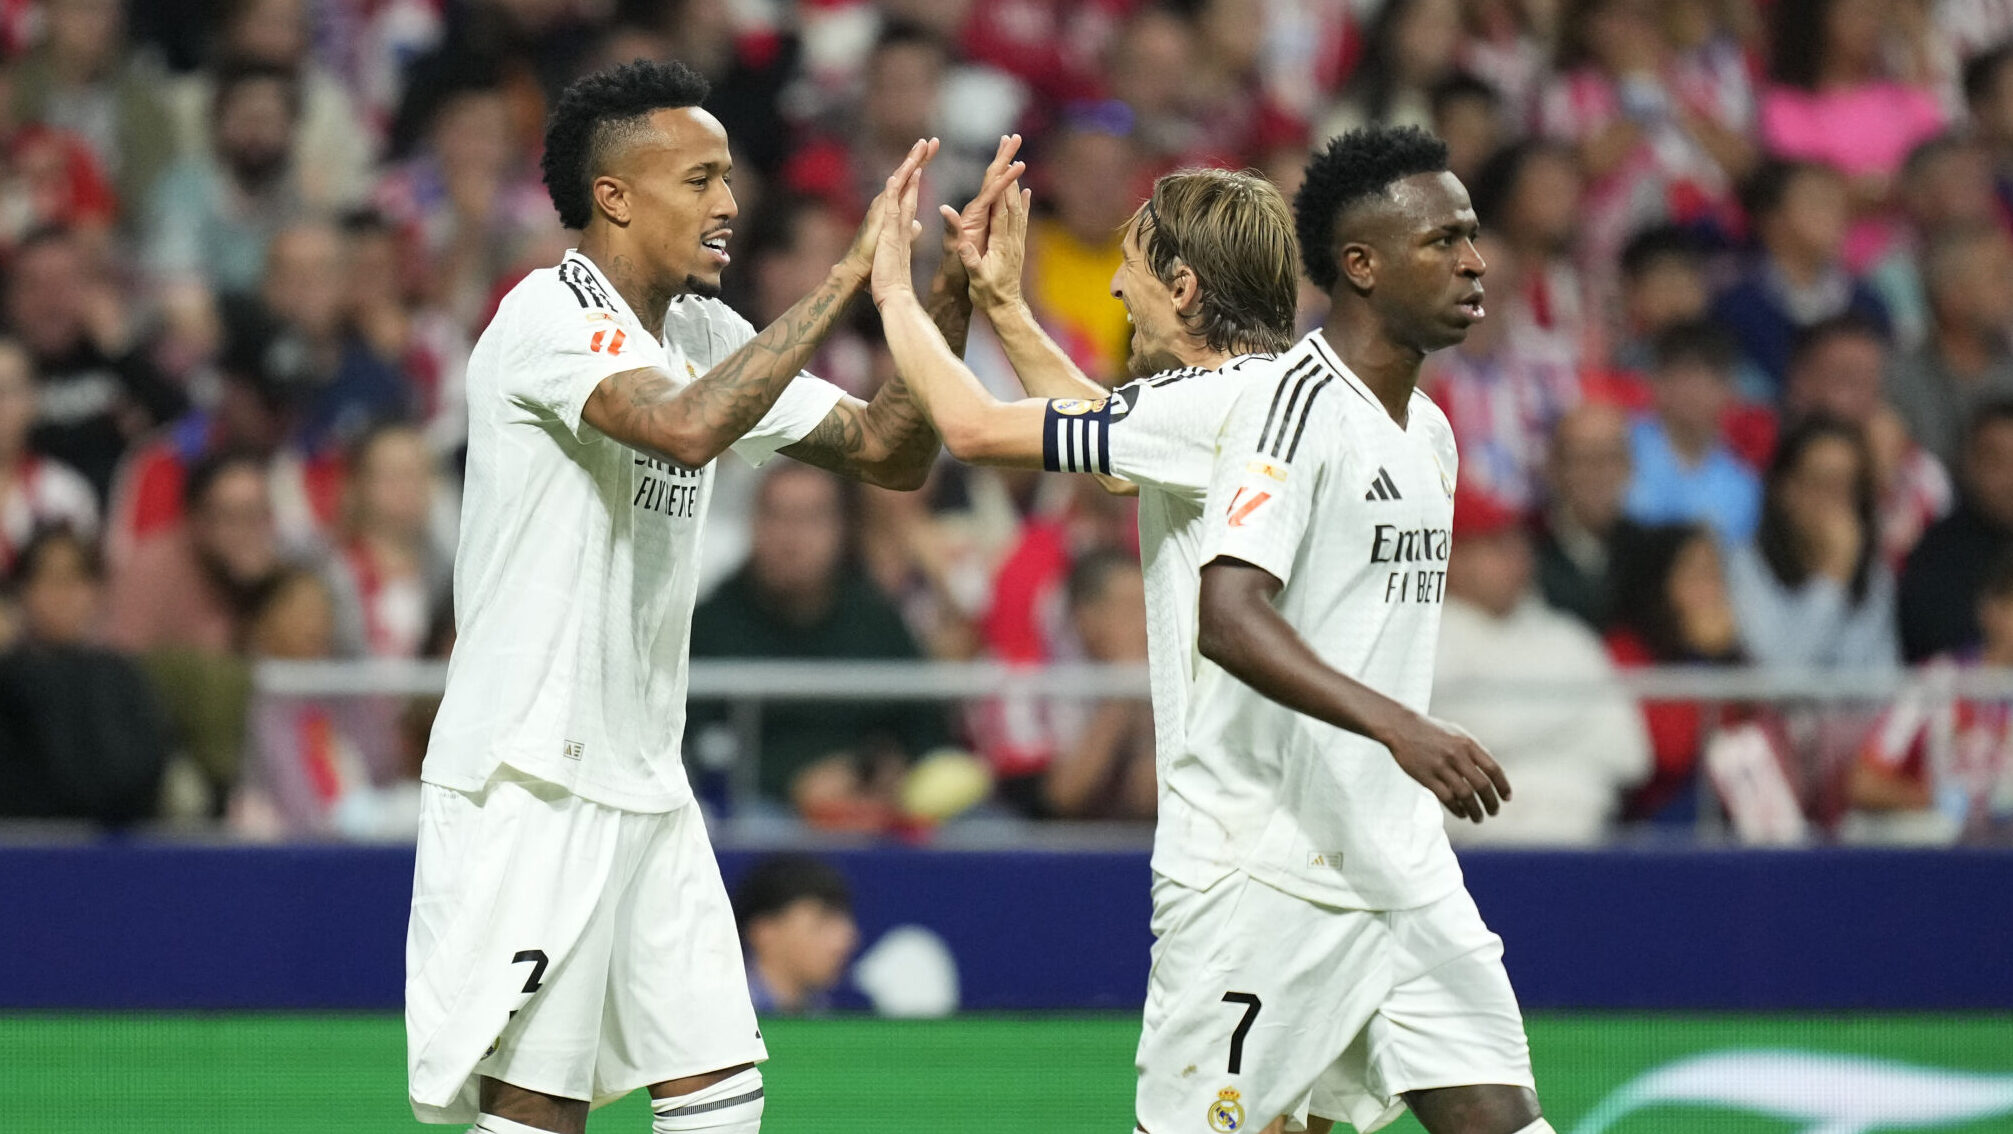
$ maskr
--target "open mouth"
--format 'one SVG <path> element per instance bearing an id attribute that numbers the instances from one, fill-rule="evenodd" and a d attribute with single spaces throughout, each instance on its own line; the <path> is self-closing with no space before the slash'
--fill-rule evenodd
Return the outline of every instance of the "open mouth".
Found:
<path id="1" fill-rule="evenodd" d="M 726 251 L 726 246 L 732 235 L 731 229 L 722 229 L 703 238 L 701 243 L 716 261 L 718 266 L 723 267 L 732 259 Z"/>
<path id="2" fill-rule="evenodd" d="M 1484 297 L 1482 292 L 1478 290 L 1459 300 L 1456 305 L 1457 309 L 1471 321 L 1479 321 L 1485 317 Z"/>

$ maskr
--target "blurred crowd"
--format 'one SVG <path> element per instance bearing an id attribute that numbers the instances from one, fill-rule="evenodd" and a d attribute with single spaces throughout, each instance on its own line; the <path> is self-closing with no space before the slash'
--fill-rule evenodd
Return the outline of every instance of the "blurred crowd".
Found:
<path id="1" fill-rule="evenodd" d="M 1426 386 L 1454 423 L 1463 456 L 1436 712 L 1475 730 L 1519 785 L 1516 807 L 1475 836 L 1563 843 L 1600 841 L 1625 823 L 1694 823 L 1704 797 L 1740 819 L 1786 791 L 1801 830 L 1945 841 L 1989 832 L 2013 810 L 2007 706 L 1936 695 L 1950 671 L 2013 660 L 2013 6 L 1996 0 L 222 0 L 0 0 L 0 643 L 0 815 L 222 821 L 251 836 L 400 837 L 411 830 L 429 703 L 253 692 L 256 661 L 447 656 L 467 351 L 505 290 L 570 246 L 536 176 L 544 107 L 570 77 L 634 57 L 677 57 L 706 75 L 736 152 L 737 236 L 727 298 L 759 327 L 804 294 L 842 254 L 874 187 L 918 135 L 945 139 L 923 197 L 963 202 L 1002 132 L 1023 131 L 1038 214 L 1028 233 L 1029 297 L 1049 331 L 1091 375 L 1122 381 L 1129 327 L 1108 289 L 1122 226 L 1158 174 L 1193 163 L 1259 168 L 1291 194 L 1311 145 L 1364 122 L 1422 124 L 1444 137 L 1483 222 L 1490 314 L 1464 345 L 1429 359 Z M 1133 505 L 1082 479 L 945 464 L 919 494 L 861 489 L 804 466 L 723 467 L 709 527 L 694 657 L 1140 662 L 1146 646 Z M 1005 696 L 984 704 L 779 704 L 764 710 L 754 752 L 729 705 L 694 705 L 688 758 L 710 782 L 754 760 L 752 808 L 846 830 L 905 830 L 965 807 L 1036 817 L 1146 820 L 1154 809 L 1152 721 L 1144 703 L 1055 703 Z M 1763 705 L 1634 702 L 1615 678 L 1630 666 L 1739 665 L 1918 673 L 1896 704 L 1812 719 Z M 811 368 L 863 396 L 892 372 L 865 301 Z M 1585 683 L 1576 701 L 1486 697 L 1479 684 L 1504 673 Z M 983 382 L 1008 394 L 1014 376 L 982 324 L 968 353 Z M 1759 737 L 1770 759 L 1714 755 L 1726 737 Z M 1319 325 L 1322 297 L 1306 287 L 1302 325 Z"/>

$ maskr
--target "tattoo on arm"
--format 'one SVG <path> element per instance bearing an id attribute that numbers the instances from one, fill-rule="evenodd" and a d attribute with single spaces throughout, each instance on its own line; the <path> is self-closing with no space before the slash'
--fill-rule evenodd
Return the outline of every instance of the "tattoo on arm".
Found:
<path id="1" fill-rule="evenodd" d="M 972 304 L 967 288 L 953 286 L 941 271 L 936 277 L 924 302 L 925 308 L 953 355 L 963 358 L 966 348 L 972 309 Z M 954 257 L 957 253 L 950 251 L 945 254 Z"/>
<path id="2" fill-rule="evenodd" d="M 842 399 L 808 435 L 779 452 L 805 462 L 859 480 L 889 487 L 912 488 L 921 483 L 935 459 L 940 441 L 929 420 L 900 376 L 890 379 L 869 403 L 850 397 Z"/>
<path id="3" fill-rule="evenodd" d="M 656 452 L 693 468 L 710 461 L 760 421 L 836 323 L 845 304 L 858 289 L 858 283 L 833 274 L 757 336 L 696 381 L 680 390 L 667 375 L 649 369 L 618 374 L 590 397 L 586 415 L 594 426 L 629 445 Z"/>

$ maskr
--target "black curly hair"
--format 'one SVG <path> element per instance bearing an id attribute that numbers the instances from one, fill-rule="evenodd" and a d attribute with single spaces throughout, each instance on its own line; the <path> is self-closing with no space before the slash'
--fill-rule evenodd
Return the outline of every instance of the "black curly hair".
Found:
<path id="1" fill-rule="evenodd" d="M 707 80 L 681 62 L 638 60 L 581 77 L 564 88 L 546 124 L 542 165 L 543 179 L 564 227 L 583 230 L 592 217 L 591 181 L 600 173 L 613 144 L 642 126 L 646 115 L 661 109 L 698 106 L 711 90 Z"/>
<path id="2" fill-rule="evenodd" d="M 1306 170 L 1305 181 L 1294 197 L 1295 219 L 1303 261 L 1309 278 L 1324 291 L 1332 289 L 1340 276 L 1335 228 L 1343 212 L 1368 198 L 1384 194 L 1393 183 L 1416 174 L 1446 172 L 1449 162 L 1447 143 L 1418 127 L 1369 126 L 1355 130 L 1332 140 L 1314 155 Z"/>

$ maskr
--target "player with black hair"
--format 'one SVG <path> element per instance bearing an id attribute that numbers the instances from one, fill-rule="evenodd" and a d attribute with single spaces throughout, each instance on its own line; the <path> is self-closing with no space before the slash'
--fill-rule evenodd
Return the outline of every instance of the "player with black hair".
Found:
<path id="1" fill-rule="evenodd" d="M 423 803 L 407 957 L 409 1092 L 417 1116 L 490 1134 L 581 1133 L 590 1104 L 647 1086 L 658 1131 L 752 1134 L 761 1124 L 763 1047 L 735 939 L 735 921 L 681 763 L 689 634 L 714 459 L 730 448 L 758 465 L 777 452 L 875 484 L 911 490 L 922 483 L 940 443 L 898 378 L 865 403 L 800 370 L 869 277 L 882 210 L 871 209 L 852 247 L 819 286 L 760 333 L 717 299 L 736 210 L 726 132 L 702 106 L 708 84 L 683 64 L 636 61 L 576 80 L 558 97 L 545 134 L 544 179 L 563 224 L 580 232 L 579 247 L 511 289 L 467 364 L 468 462 L 455 582 L 458 639 L 422 771 Z M 964 215 L 982 217 L 1020 168 L 1004 150 Z M 891 180 L 912 188 L 937 146 L 918 140 Z M 941 331 L 961 344 L 970 305 L 946 301 L 935 308 Z M 934 295 L 963 297 L 962 264 L 953 259 Z"/>
<path id="2" fill-rule="evenodd" d="M 1464 889 L 1440 813 L 1480 822 L 1509 797 L 1509 784 L 1489 754 L 1461 729 L 1426 716 L 1451 537 L 1457 453 L 1446 417 L 1415 388 L 1425 354 L 1460 342 L 1484 313 L 1476 215 L 1440 141 L 1421 130 L 1373 127 L 1341 136 L 1315 155 L 1294 206 L 1306 272 L 1332 300 L 1326 326 L 1305 337 L 1248 384 L 1224 428 L 1205 514 L 1198 621 L 1201 656 L 1184 746 L 1165 787 L 1155 862 L 1155 960 L 1139 1060 L 1139 1125 L 1152 1134 L 1209 1125 L 1218 1132 L 1290 1122 L 1324 1132 L 1338 1119 L 1374 1131 L 1409 1107 L 1431 1134 L 1538 1134 L 1552 1129 L 1539 1114 L 1520 1011 L 1501 963 L 1501 948 Z"/>

